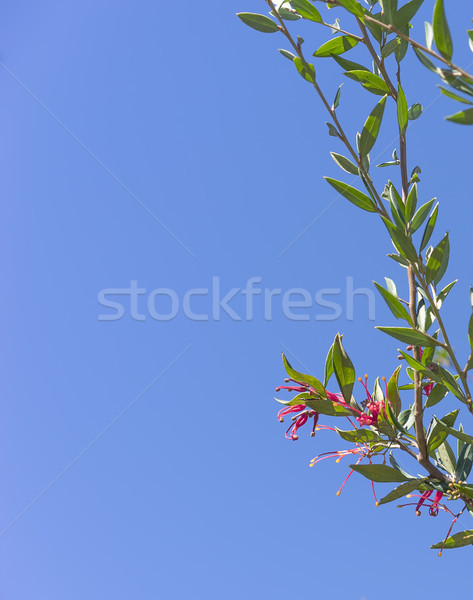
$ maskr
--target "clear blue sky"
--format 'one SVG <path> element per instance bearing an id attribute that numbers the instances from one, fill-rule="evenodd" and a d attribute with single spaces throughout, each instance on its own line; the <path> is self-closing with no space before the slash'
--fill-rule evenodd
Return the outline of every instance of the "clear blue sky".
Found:
<path id="1" fill-rule="evenodd" d="M 165 3 L 47 1 L 4 3 L 0 11 L 1 244 L 2 266 L 1 456 L 0 551 L 2 597 L 8 600 L 158 599 L 323 598 L 327 600 L 396 600 L 401 579 L 410 596 L 424 598 L 451 592 L 452 577 L 470 567 L 471 550 L 447 552 L 441 561 L 428 545 L 441 539 L 450 525 L 446 516 L 416 518 L 412 509 L 374 508 L 369 483 L 355 475 L 339 499 L 334 495 L 346 473 L 346 466 L 325 463 L 309 470 L 309 460 L 320 452 L 345 446 L 326 433 L 290 444 L 275 417 L 274 387 L 284 378 L 279 352 L 285 347 L 297 366 L 320 376 L 325 354 L 335 334 L 340 330 L 360 374 L 389 376 L 397 364 L 392 342 L 373 330 L 364 297 L 355 299 L 355 321 L 347 320 L 344 296 L 347 275 L 361 288 L 388 274 L 402 282 L 403 272 L 384 256 L 391 248 L 377 220 L 336 199 L 322 175 L 340 176 L 327 151 L 343 149 L 327 134 L 322 107 L 288 61 L 276 54 L 283 40 L 251 31 L 236 20 L 235 12 L 263 10 L 264 0 Z M 409 101 L 431 106 L 410 131 L 411 166 L 422 165 L 421 197 L 441 199 L 440 230 L 452 231 L 451 274 L 462 278 L 445 311 L 458 349 L 465 354 L 469 285 L 472 281 L 471 129 L 446 124 L 442 118 L 457 106 L 438 95 L 435 78 L 410 57 L 406 62 L 405 88 Z M 218 276 L 222 294 L 260 276 L 259 288 L 341 289 L 342 316 L 336 321 L 320 320 L 329 310 L 313 305 L 308 322 L 286 319 L 275 296 L 272 320 L 265 320 L 262 296 L 255 296 L 253 320 L 234 321 L 222 311 L 220 320 L 192 321 L 182 313 L 183 295 L 192 288 L 210 288 Z M 135 307 L 145 320 L 133 319 L 124 295 L 125 315 L 118 321 L 99 321 L 99 314 L 114 313 L 97 302 L 100 289 L 129 287 L 132 281 L 145 290 Z M 359 129 L 374 101 L 346 79 L 340 113 L 350 132 Z M 145 309 L 149 293 L 159 288 L 173 289 L 181 306 L 175 319 L 154 320 Z M 469 2 L 447 2 L 453 30 L 459 37 L 470 25 Z M 342 77 L 339 67 L 320 62 L 319 79 L 332 97 Z M 313 50 L 331 35 L 319 28 L 296 25 Z M 378 160 L 389 159 L 395 132 L 385 127 Z M 209 296 L 192 297 L 193 312 L 210 314 Z M 393 323 L 381 301 L 376 302 L 377 323 Z M 473 59 L 464 37 L 457 59 L 466 65 Z M 433 2 L 427 0 L 415 34 L 420 37 Z M 230 306 L 243 317 L 246 298 L 239 292 Z M 159 296 L 156 307 L 164 314 L 171 299 Z"/>

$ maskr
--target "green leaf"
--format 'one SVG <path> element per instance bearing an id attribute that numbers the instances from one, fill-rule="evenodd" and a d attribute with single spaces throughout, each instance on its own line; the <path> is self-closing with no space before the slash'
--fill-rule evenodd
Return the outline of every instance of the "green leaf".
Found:
<path id="1" fill-rule="evenodd" d="M 399 46 L 401 41 L 399 37 L 396 37 L 383 46 L 381 53 L 381 58 L 384 60 L 394 52 L 396 51 L 396 50 Z"/>
<path id="2" fill-rule="evenodd" d="M 379 327 L 378 325 L 377 329 L 405 343 L 420 347 L 441 346 L 441 343 L 430 336 L 415 329 L 399 327 Z"/>
<path id="3" fill-rule="evenodd" d="M 387 96 L 385 95 L 376 105 L 368 117 L 361 133 L 359 145 L 359 151 L 362 156 L 369 154 L 375 143 L 378 136 L 385 108 L 386 100 Z"/>
<path id="4" fill-rule="evenodd" d="M 453 393 L 457 398 L 463 402 L 466 402 L 466 399 L 460 387 L 457 382 L 458 376 L 454 376 L 448 371 L 441 366 L 439 364 L 437 367 L 437 376 L 441 378 L 441 382 L 447 387 L 449 391 Z"/>
<path id="5" fill-rule="evenodd" d="M 298 13 L 301 16 L 305 19 L 320 23 L 323 23 L 323 20 L 318 10 L 313 6 L 309 0 L 291 0 L 291 5 Z"/>
<path id="6" fill-rule="evenodd" d="M 294 54 L 284 49 L 278 49 L 278 50 L 281 54 L 292 62 L 293 62 L 296 57 Z"/>
<path id="7" fill-rule="evenodd" d="M 338 138 L 340 137 L 338 131 L 332 123 L 328 122 L 326 122 L 327 128 L 328 126 L 328 131 L 330 136 Z"/>
<path id="8" fill-rule="evenodd" d="M 375 432 L 369 429 L 357 429 L 350 431 L 344 431 L 336 428 L 338 435 L 343 439 L 350 442 L 357 443 L 366 443 L 383 442 L 383 438 L 382 438 Z"/>
<path id="9" fill-rule="evenodd" d="M 334 55 L 339 55 L 344 53 L 356 46 L 358 44 L 358 40 L 350 36 L 338 36 L 330 40 L 322 45 L 319 49 L 314 52 L 313 56 L 318 57 L 330 57 Z"/>
<path id="10" fill-rule="evenodd" d="M 427 283 L 433 282 L 437 285 L 445 273 L 448 265 L 450 248 L 449 245 L 449 235 L 448 231 L 442 240 L 434 249 L 427 262 L 425 271 Z"/>
<path id="11" fill-rule="evenodd" d="M 433 41 L 434 41 L 434 37 L 432 25 L 428 22 L 426 20 L 425 25 L 425 33 L 426 47 L 430 50 L 432 49 Z"/>
<path id="12" fill-rule="evenodd" d="M 395 371 L 389 380 L 387 386 L 388 398 L 392 406 L 393 411 L 395 416 L 397 417 L 401 411 L 401 399 L 399 394 L 398 385 L 398 380 L 401 369 L 400 365 Z"/>
<path id="13" fill-rule="evenodd" d="M 458 458 L 458 464 L 455 473 L 455 479 L 458 481 L 466 481 L 471 471 L 473 464 L 473 446 L 469 444 L 465 444 L 462 448 Z"/>
<path id="14" fill-rule="evenodd" d="M 326 359 L 325 366 L 324 383 L 324 387 L 326 388 L 331 377 L 333 373 L 333 343 L 329 350 Z"/>
<path id="15" fill-rule="evenodd" d="M 466 125 L 473 125 L 473 108 L 463 111 L 459 112 L 453 115 L 446 117 L 446 120 L 459 124 Z"/>
<path id="16" fill-rule="evenodd" d="M 311 409 L 321 414 L 334 417 L 340 417 L 353 416 L 353 412 L 339 404 L 333 402 L 327 399 L 321 398 L 316 398 L 312 397 L 304 403 Z"/>
<path id="17" fill-rule="evenodd" d="M 302 382 L 312 387 L 315 391 L 325 397 L 325 389 L 321 382 L 316 378 L 310 375 L 304 374 L 294 369 L 293 368 L 284 354 L 282 354 L 283 362 L 287 373 L 291 379 L 298 382 Z"/>
<path id="18" fill-rule="evenodd" d="M 400 164 L 399 161 L 388 161 L 390 162 L 385 162 L 377 165 L 377 168 L 379 168 L 391 166 L 397 166 Z"/>
<path id="19" fill-rule="evenodd" d="M 441 462 L 449 474 L 454 475 L 456 468 L 456 461 L 455 456 L 447 440 L 446 440 L 437 448 L 436 452 L 437 452 Z"/>
<path id="20" fill-rule="evenodd" d="M 451 432 L 449 430 L 455 431 L 452 427 L 455 422 L 459 412 L 459 409 L 451 412 L 444 416 L 442 421 L 439 421 L 435 416 L 433 419 L 434 426 L 432 428 L 427 439 L 428 450 L 431 452 L 440 446 Z"/>
<path id="21" fill-rule="evenodd" d="M 376 464 L 369 464 L 367 465 L 350 465 L 351 469 L 361 474 L 372 481 L 379 482 L 404 482 L 410 480 L 399 471 L 386 465 Z"/>
<path id="22" fill-rule="evenodd" d="M 362 84 L 364 88 L 373 93 L 379 95 L 384 95 L 389 93 L 389 89 L 387 85 L 382 78 L 368 71 L 362 70 L 353 70 L 349 71 L 345 71 L 344 75 Z"/>
<path id="23" fill-rule="evenodd" d="M 359 17 L 363 17 L 365 12 L 364 10 L 359 3 L 354 0 L 338 0 L 338 4 L 344 7 L 345 8 L 350 12 L 355 15 Z"/>
<path id="24" fill-rule="evenodd" d="M 420 207 L 417 211 L 412 219 L 410 228 L 411 234 L 418 230 L 425 220 L 436 198 L 434 198 Z"/>
<path id="25" fill-rule="evenodd" d="M 448 388 L 441 384 L 442 383 L 437 383 L 433 388 L 428 397 L 424 408 L 429 408 L 437 404 L 445 397 L 448 392 Z"/>
<path id="26" fill-rule="evenodd" d="M 452 40 L 445 13 L 443 0 L 436 0 L 433 16 L 433 28 L 435 43 L 440 53 L 445 59 L 449 60 L 452 58 L 453 48 Z"/>
<path id="27" fill-rule="evenodd" d="M 409 365 L 409 366 L 420 373 L 424 376 L 435 381 L 440 381 L 437 375 L 421 362 L 416 360 L 415 358 L 400 349 L 401 354 Z"/>
<path id="28" fill-rule="evenodd" d="M 405 207 L 407 220 L 410 220 L 413 216 L 415 212 L 417 205 L 417 183 L 413 184 L 408 194 Z"/>
<path id="29" fill-rule="evenodd" d="M 293 61 L 299 73 L 304 79 L 310 83 L 315 83 L 315 69 L 313 65 L 304 61 L 300 57 L 296 57 Z"/>
<path id="30" fill-rule="evenodd" d="M 345 350 L 342 343 L 340 334 L 337 334 L 334 341 L 333 348 L 333 369 L 341 392 L 347 404 L 350 404 L 353 389 L 355 380 L 355 370 L 353 364 Z"/>
<path id="31" fill-rule="evenodd" d="M 338 108 L 340 102 L 340 98 L 342 86 L 344 84 L 341 84 L 338 89 L 335 96 L 332 108 L 334 111 L 337 107 Z"/>
<path id="32" fill-rule="evenodd" d="M 431 549 L 450 549 L 462 547 L 473 544 L 473 530 L 466 530 L 461 532 L 457 533 L 452 536 L 448 537 L 446 541 L 442 541 L 438 543 L 431 546 Z"/>
<path id="33" fill-rule="evenodd" d="M 397 10 L 397 0 L 380 0 L 380 4 L 385 18 L 384 22 L 388 23 L 392 23 L 395 14 Z"/>
<path id="34" fill-rule="evenodd" d="M 274 33 L 280 31 L 279 26 L 270 18 L 260 14 L 252 13 L 237 13 L 237 15 L 241 20 L 244 23 L 253 29 L 261 32 L 268 33 Z"/>
<path id="35" fill-rule="evenodd" d="M 325 177 L 328 183 L 342 196 L 358 207 L 369 212 L 377 212 L 378 210 L 371 198 L 355 188 L 347 184 L 328 177 Z"/>
<path id="36" fill-rule="evenodd" d="M 420 479 L 410 480 L 402 484 L 393 490 L 386 496 L 379 501 L 377 505 L 382 505 L 391 502 L 407 495 L 414 491 L 419 489 L 427 480 L 427 478 Z"/>
<path id="37" fill-rule="evenodd" d="M 362 70 L 360 71 L 372 72 L 368 68 L 358 63 L 348 60 L 342 56 L 332 55 L 331 57 L 346 71 L 357 71 Z"/>
<path id="38" fill-rule="evenodd" d="M 295 21 L 300 20 L 301 16 L 291 9 L 283 7 L 284 6 L 279 6 L 279 7 L 277 11 L 280 17 L 284 20 L 291 21 Z M 275 11 L 270 11 L 270 15 L 274 17 L 276 17 L 276 15 Z"/>
<path id="39" fill-rule="evenodd" d="M 397 113 L 399 128 L 402 134 L 404 134 L 407 128 L 408 122 L 408 109 L 406 97 L 402 88 L 399 83 L 398 89 L 397 108 Z"/>
<path id="40" fill-rule="evenodd" d="M 452 435 L 458 439 L 462 440 L 468 444 L 473 445 L 473 437 L 467 434 L 462 431 L 458 431 L 453 428 L 450 423 L 446 423 L 446 416 L 441 421 L 434 416 L 436 423 L 442 431 L 444 431 L 450 435 Z"/>
<path id="41" fill-rule="evenodd" d="M 472 314 L 469 321 L 468 333 L 468 337 L 471 349 L 473 350 L 473 314 Z"/>
<path id="42" fill-rule="evenodd" d="M 334 152 L 330 152 L 331 155 L 336 164 L 345 171 L 349 173 L 354 175 L 358 175 L 359 173 L 358 167 L 351 161 L 347 158 L 342 155 L 338 154 Z"/>
<path id="43" fill-rule="evenodd" d="M 467 104 L 472 105 L 473 103 L 460 95 L 455 93 L 450 90 L 439 85 L 440 90 L 442 94 L 446 96 L 459 102 Z"/>
<path id="44" fill-rule="evenodd" d="M 426 247 L 429 241 L 434 230 L 438 214 L 438 210 L 439 204 L 437 203 L 429 219 L 425 228 L 420 248 L 421 251 Z"/>
<path id="45" fill-rule="evenodd" d="M 434 64 L 422 51 L 415 47 L 413 47 L 413 49 L 417 57 L 423 65 L 431 71 L 433 72 L 437 72 L 437 68 Z"/>
<path id="46" fill-rule="evenodd" d="M 389 308 L 393 314 L 397 319 L 402 319 L 406 320 L 410 324 L 412 324 L 410 316 L 404 305 L 400 301 L 400 300 L 379 284 L 374 281 L 374 285 L 385 301 Z"/>
<path id="47" fill-rule="evenodd" d="M 408 119 L 413 121 L 416 120 L 422 115 L 423 109 L 422 105 L 419 103 L 414 103 L 408 110 Z"/>
<path id="48" fill-rule="evenodd" d="M 422 4 L 424 0 L 412 0 L 406 4 L 399 9 L 394 16 L 392 23 L 398 29 L 400 29 L 409 23 L 416 14 Z"/>

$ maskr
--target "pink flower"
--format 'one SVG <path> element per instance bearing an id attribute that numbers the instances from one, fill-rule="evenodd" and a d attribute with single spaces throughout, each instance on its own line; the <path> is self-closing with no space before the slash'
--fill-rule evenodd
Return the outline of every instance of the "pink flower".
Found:
<path id="1" fill-rule="evenodd" d="M 284 416 L 294 413 L 299 413 L 291 417 L 295 424 L 291 424 L 287 430 L 285 436 L 286 438 L 294 441 L 298 440 L 297 430 L 307 422 L 309 418 L 314 418 L 313 426 L 311 434 L 312 438 L 315 434 L 315 429 L 317 425 L 319 414 L 317 412 L 307 408 L 304 404 L 291 406 L 278 412 L 278 419 L 280 423 L 284 422 Z"/>

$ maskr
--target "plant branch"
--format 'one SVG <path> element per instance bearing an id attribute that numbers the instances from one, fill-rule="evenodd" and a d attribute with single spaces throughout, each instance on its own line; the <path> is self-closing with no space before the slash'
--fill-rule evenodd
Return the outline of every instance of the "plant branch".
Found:
<path id="1" fill-rule="evenodd" d="M 366 182 L 377 203 L 380 214 L 389 219 L 389 216 L 370 176 L 364 167 L 362 160 L 349 141 L 339 120 L 335 110 L 329 103 L 326 98 L 314 77 L 312 84 L 325 107 L 333 120 L 338 133 L 339 137 L 355 161 L 363 178 Z M 278 12 L 272 0 L 265 0 L 278 20 L 280 29 L 287 39 L 295 51 L 299 58 L 307 64 L 307 62 L 305 58 L 300 45 L 293 38 L 288 30 L 284 21 Z"/>
<path id="2" fill-rule="evenodd" d="M 364 19 L 382 27 L 390 32 L 395 33 L 397 36 L 406 40 L 414 47 L 429 55 L 448 66 L 453 70 L 458 72 L 459 74 L 473 82 L 473 75 L 472 75 L 452 62 L 431 49 L 414 40 L 407 35 L 404 34 L 391 24 L 387 24 L 382 22 L 368 14 L 364 14 Z"/>

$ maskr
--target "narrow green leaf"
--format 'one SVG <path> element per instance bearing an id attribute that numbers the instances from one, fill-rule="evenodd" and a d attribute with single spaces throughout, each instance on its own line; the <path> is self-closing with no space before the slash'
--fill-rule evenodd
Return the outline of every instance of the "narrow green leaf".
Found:
<path id="1" fill-rule="evenodd" d="M 473 313 L 470 318 L 468 330 L 468 337 L 471 349 L 473 350 Z"/>
<path id="2" fill-rule="evenodd" d="M 282 354 L 283 362 L 287 373 L 291 379 L 298 382 L 302 382 L 307 384 L 312 387 L 315 391 L 325 397 L 325 389 L 321 382 L 316 378 L 310 375 L 304 374 L 298 371 L 293 368 L 284 354 Z"/>
<path id="3" fill-rule="evenodd" d="M 359 171 L 357 166 L 351 161 L 347 158 L 342 155 L 338 154 L 332 151 L 330 154 L 337 165 L 345 171 L 351 174 L 355 175 L 359 175 Z"/>
<path id="4" fill-rule="evenodd" d="M 445 417 L 441 420 L 434 417 L 435 420 L 440 429 L 453 436 L 467 443 L 468 444 L 473 445 L 473 437 L 467 434 L 462 431 L 458 431 L 454 429 L 451 425 L 445 423 L 446 418 Z"/>
<path id="5" fill-rule="evenodd" d="M 347 404 L 350 404 L 353 389 L 355 380 L 355 371 L 354 366 L 344 348 L 342 343 L 340 334 L 337 334 L 334 341 L 333 348 L 333 369 L 342 394 Z"/>
<path id="6" fill-rule="evenodd" d="M 347 184 L 328 177 L 325 177 L 328 183 L 342 196 L 358 207 L 369 212 L 377 212 L 378 210 L 371 198 L 355 188 Z"/>
<path id="7" fill-rule="evenodd" d="M 445 13 L 443 0 L 436 0 L 433 16 L 433 23 L 432 23 L 434 35 L 435 43 L 440 53 L 445 59 L 449 60 L 452 58 L 453 48 L 452 40 Z"/>
<path id="8" fill-rule="evenodd" d="M 398 29 L 400 29 L 409 23 L 416 14 L 422 4 L 424 0 L 412 0 L 406 4 L 399 9 L 394 16 L 393 21 L 393 25 Z"/>
<path id="9" fill-rule="evenodd" d="M 404 343 L 410 344 L 421 347 L 439 346 L 443 345 L 441 343 L 430 336 L 417 330 L 409 328 L 397 327 L 382 327 L 378 326 L 377 329 Z"/>
<path id="10" fill-rule="evenodd" d="M 409 220 L 413 217 L 417 206 L 417 183 L 415 183 L 412 185 L 407 197 L 405 211 L 406 209 L 406 219 Z"/>
<path id="11" fill-rule="evenodd" d="M 252 13 L 237 13 L 237 15 L 241 20 L 244 23 L 253 29 L 261 32 L 268 33 L 274 33 L 280 31 L 278 25 L 270 18 L 260 14 Z"/>
<path id="12" fill-rule="evenodd" d="M 406 97 L 402 88 L 400 84 L 398 87 L 397 110 L 397 114 L 399 127 L 401 134 L 404 134 L 407 128 L 408 122 L 408 109 Z"/>
<path id="13" fill-rule="evenodd" d="M 429 241 L 434 230 L 438 214 L 438 210 L 439 204 L 437 203 L 429 219 L 425 228 L 420 248 L 421 251 L 426 247 Z"/>
<path id="14" fill-rule="evenodd" d="M 343 84 L 341 84 L 338 88 L 336 93 L 332 107 L 334 111 L 337 107 L 338 108 L 340 101 L 341 91 Z"/>
<path id="15" fill-rule="evenodd" d="M 336 428 L 338 435 L 343 439 L 350 442 L 357 443 L 366 443 L 383 442 L 383 438 L 382 438 L 375 432 L 369 429 L 357 429 L 350 431 L 344 431 Z"/>
<path id="16" fill-rule="evenodd" d="M 420 479 L 410 480 L 402 484 L 393 490 L 378 502 L 378 505 L 382 505 L 391 502 L 407 495 L 416 490 L 419 490 L 427 480 L 427 478 L 422 478 Z"/>
<path id="17" fill-rule="evenodd" d="M 325 363 L 324 386 L 326 388 L 331 377 L 333 373 L 333 343 L 328 352 Z"/>
<path id="18" fill-rule="evenodd" d="M 417 57 L 423 65 L 431 71 L 433 72 L 437 72 L 437 68 L 434 64 L 422 51 L 415 47 L 413 47 L 413 49 Z"/>
<path id="19" fill-rule="evenodd" d="M 449 474 L 454 475 L 457 467 L 456 460 L 454 453 L 447 440 L 445 440 L 437 449 L 436 451 L 438 454 L 441 462 L 446 469 Z"/>
<path id="20" fill-rule="evenodd" d="M 299 15 L 305 19 L 320 23 L 323 23 L 323 20 L 318 10 L 313 6 L 309 0 L 291 0 L 291 6 L 297 11 Z"/>
<path id="21" fill-rule="evenodd" d="M 396 37 L 383 46 L 381 53 L 381 58 L 384 60 L 394 52 L 396 51 L 396 50 L 399 46 L 401 42 L 400 38 Z"/>
<path id="22" fill-rule="evenodd" d="M 369 464 L 367 465 L 350 465 L 351 469 L 361 474 L 372 481 L 379 482 L 404 482 L 410 480 L 397 470 L 386 465 L 376 464 Z"/>
<path id="23" fill-rule="evenodd" d="M 344 53 L 356 46 L 358 44 L 358 40 L 350 36 L 339 36 L 334 38 L 333 38 L 324 44 L 313 53 L 314 57 L 330 57 L 334 55 L 339 55 Z"/>
<path id="24" fill-rule="evenodd" d="M 472 105 L 473 103 L 460 95 L 455 93 L 450 90 L 439 85 L 440 90 L 442 94 L 452 99 L 462 103 Z"/>
<path id="25" fill-rule="evenodd" d="M 392 23 L 395 14 L 397 10 L 397 0 L 380 0 L 380 4 L 385 18 L 384 22 L 388 23 Z"/>
<path id="26" fill-rule="evenodd" d="M 379 284 L 374 281 L 374 285 L 385 301 L 387 305 L 393 314 L 397 319 L 402 319 L 406 320 L 410 324 L 412 324 L 410 316 L 407 310 L 400 300 Z"/>
<path id="27" fill-rule="evenodd" d="M 455 477 L 457 481 L 466 481 L 471 471 L 473 464 L 473 446 L 469 444 L 464 444 L 459 455 L 458 460 L 458 464 L 455 473 Z"/>
<path id="28" fill-rule="evenodd" d="M 426 219 L 435 200 L 434 198 L 420 207 L 417 211 L 412 219 L 410 228 L 411 234 L 418 230 L 425 220 Z"/>
<path id="29" fill-rule="evenodd" d="M 312 396 L 312 397 L 304 402 L 309 408 L 321 414 L 334 417 L 340 417 L 353 416 L 353 411 L 350 410 L 342 406 L 327 399 L 321 398 L 316 398 Z"/>
<path id="30" fill-rule="evenodd" d="M 284 49 L 278 49 L 278 50 L 281 54 L 292 62 L 293 62 L 296 57 L 294 54 Z"/>
<path id="31" fill-rule="evenodd" d="M 368 155 L 375 143 L 378 136 L 384 113 L 387 95 L 385 95 L 376 105 L 368 117 L 365 123 L 360 137 L 359 150 L 361 155 Z"/>
<path id="32" fill-rule="evenodd" d="M 450 433 L 454 431 L 453 426 L 460 410 L 458 409 L 447 414 L 441 421 L 434 417 L 432 422 L 434 423 L 427 438 L 427 443 L 429 452 L 432 452 L 442 444 Z"/>
<path id="33" fill-rule="evenodd" d="M 426 20 L 425 25 L 425 33 L 426 47 L 430 50 L 432 49 L 433 41 L 434 41 L 434 37 L 432 25 L 428 22 Z"/>
<path id="34" fill-rule="evenodd" d="M 462 547 L 473 544 L 473 530 L 466 530 L 448 537 L 446 541 L 442 541 L 438 543 L 431 546 L 431 549 L 450 549 Z"/>
<path id="35" fill-rule="evenodd" d="M 401 369 L 400 365 L 394 372 L 388 382 L 387 388 L 388 394 L 388 398 L 390 402 L 395 416 L 397 417 L 401 411 L 401 400 L 398 387 L 398 380 Z"/>
<path id="36" fill-rule="evenodd" d="M 332 55 L 331 57 L 346 71 L 360 71 L 372 72 L 368 68 L 358 63 L 348 60 L 342 56 Z"/>
<path id="37" fill-rule="evenodd" d="M 387 85 L 382 78 L 368 71 L 362 70 L 352 70 L 344 73 L 344 75 L 362 84 L 364 88 L 375 94 L 380 95 L 384 95 L 389 93 L 389 89 Z"/>
<path id="38" fill-rule="evenodd" d="M 313 65 L 304 61 L 300 57 L 296 57 L 293 61 L 299 73 L 304 79 L 310 83 L 315 83 L 315 69 Z"/>
<path id="39" fill-rule="evenodd" d="M 446 117 L 446 120 L 459 124 L 466 125 L 473 125 L 473 108 L 463 111 L 459 112 L 453 115 Z"/>
<path id="40" fill-rule="evenodd" d="M 448 265 L 450 248 L 449 245 L 449 235 L 448 231 L 441 242 L 435 247 L 428 260 L 425 269 L 427 283 L 433 282 L 437 285 L 445 273 Z"/>
<path id="41" fill-rule="evenodd" d="M 361 5 L 355 0 L 338 0 L 338 4 L 342 6 L 348 10 L 350 12 L 355 15 L 359 17 L 363 17 L 365 12 Z"/>
<path id="42" fill-rule="evenodd" d="M 439 383 L 437 383 L 433 388 L 428 397 L 424 408 L 429 408 L 437 404 L 445 397 L 448 392 L 448 388 Z"/>

